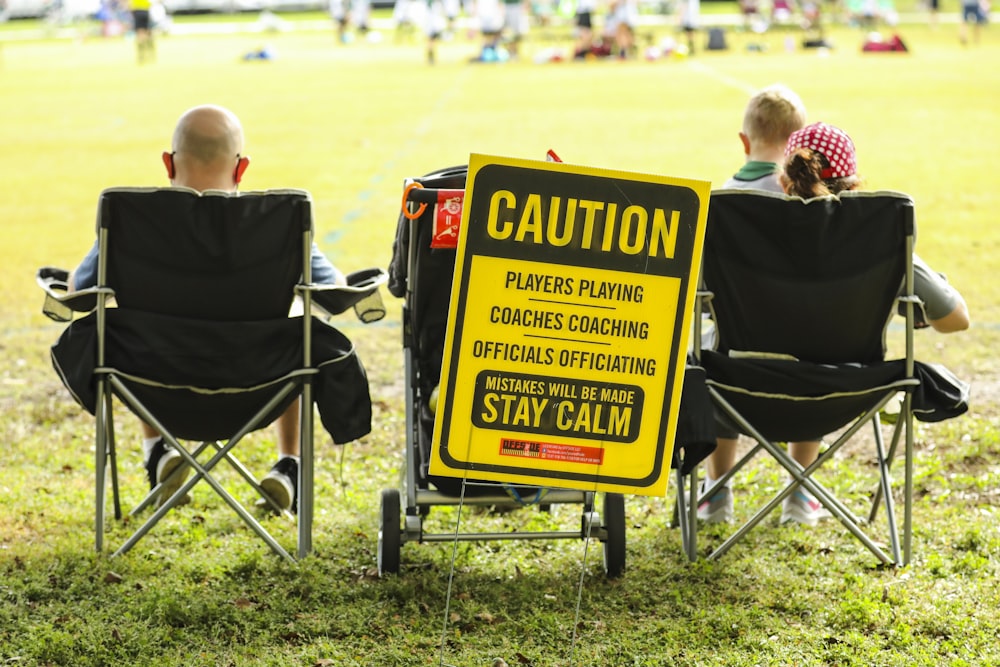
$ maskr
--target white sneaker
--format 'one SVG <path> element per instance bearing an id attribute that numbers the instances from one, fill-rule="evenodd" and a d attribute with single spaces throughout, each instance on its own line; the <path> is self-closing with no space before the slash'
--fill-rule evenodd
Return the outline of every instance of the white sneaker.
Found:
<path id="1" fill-rule="evenodd" d="M 727 485 L 717 485 L 711 489 L 711 494 L 698 505 L 698 519 L 710 523 L 729 523 L 733 521 L 734 513 L 734 499 L 732 489 Z M 705 484 L 703 480 L 699 493 L 704 493 Z"/>
<path id="2" fill-rule="evenodd" d="M 295 459 L 287 457 L 279 460 L 265 476 L 260 483 L 262 489 L 271 499 L 280 510 L 289 510 L 295 513 L 297 509 L 298 464 Z M 262 499 L 257 503 L 263 505 L 268 503 Z"/>
<path id="3" fill-rule="evenodd" d="M 157 501 L 157 507 L 161 506 L 182 486 L 191 471 L 182 456 L 161 438 L 154 445 L 151 450 L 149 459 L 145 465 L 151 490 L 159 486 Z M 189 503 L 191 499 L 190 494 L 185 494 L 178 499 L 177 506 Z"/>
<path id="4" fill-rule="evenodd" d="M 804 489 L 799 487 L 783 500 L 781 524 L 792 522 L 813 527 L 820 521 L 830 518 L 831 514 L 820 502 Z"/>

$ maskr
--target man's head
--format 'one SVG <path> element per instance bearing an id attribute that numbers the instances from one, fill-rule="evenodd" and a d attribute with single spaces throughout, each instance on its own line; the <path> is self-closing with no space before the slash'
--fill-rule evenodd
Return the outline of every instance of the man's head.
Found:
<path id="1" fill-rule="evenodd" d="M 775 154 L 780 157 L 790 135 L 804 126 L 806 122 L 806 109 L 799 96 L 785 85 L 775 84 L 761 90 L 751 97 L 746 107 L 740 136 L 746 153 L 751 159 L 765 159 L 769 161 L 781 161 L 774 159 Z"/>
<path id="2" fill-rule="evenodd" d="M 249 158 L 241 155 L 243 150 L 243 131 L 240 121 L 230 110 L 214 105 L 201 105 L 188 110 L 179 119 L 174 132 L 171 151 L 163 153 L 162 158 L 172 185 L 188 187 L 201 191 L 211 189 L 232 191 L 236 189 L 243 174 L 249 163 Z"/>

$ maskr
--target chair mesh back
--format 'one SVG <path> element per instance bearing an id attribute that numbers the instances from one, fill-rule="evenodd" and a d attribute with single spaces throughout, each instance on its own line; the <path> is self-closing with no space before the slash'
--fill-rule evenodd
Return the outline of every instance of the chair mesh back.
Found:
<path id="1" fill-rule="evenodd" d="M 884 357 L 884 330 L 907 268 L 906 238 L 913 226 L 912 200 L 896 193 L 845 193 L 839 198 L 803 200 L 749 192 L 717 191 L 711 195 L 703 265 L 705 286 L 714 294 L 712 304 L 718 323 L 721 352 L 733 350 L 787 354 L 816 363 L 875 362 Z"/>
<path id="2" fill-rule="evenodd" d="M 307 193 L 283 191 L 240 194 L 202 193 L 178 189 L 136 190 L 121 189 L 102 192 L 99 224 L 109 230 L 107 284 L 114 289 L 119 306 L 196 319 L 227 320 L 271 319 L 287 316 L 293 296 L 293 287 L 302 277 L 303 233 L 311 223 L 310 201 Z"/>

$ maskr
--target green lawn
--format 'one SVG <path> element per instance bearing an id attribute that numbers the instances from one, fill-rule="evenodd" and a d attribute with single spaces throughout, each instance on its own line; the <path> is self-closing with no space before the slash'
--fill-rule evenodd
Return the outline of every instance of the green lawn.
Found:
<path id="1" fill-rule="evenodd" d="M 832 51 L 786 49 L 783 31 L 758 37 L 730 31 L 730 50 L 650 61 L 533 63 L 534 54 L 569 44 L 558 30 L 527 42 L 522 60 L 501 65 L 469 64 L 479 45 L 462 35 L 440 45 L 437 66 L 426 65 L 421 38 L 338 45 L 330 30 L 160 37 L 156 64 L 138 67 L 128 38 L 13 39 L 23 26 L 0 26 L 0 218 L 5 222 L 0 279 L 2 441 L 10 448 L 0 483 L 0 660 L 20 665 L 491 665 L 500 656 L 511 666 L 810 665 L 1000 665 L 998 489 L 998 375 L 1000 232 L 994 222 L 1000 195 L 994 184 L 1000 133 L 1000 34 L 988 27 L 979 45 L 959 46 L 955 23 L 899 27 L 909 54 L 861 54 L 862 30 L 831 28 Z M 945 363 L 973 384 L 973 410 L 960 420 L 919 427 L 915 558 L 906 569 L 883 569 L 837 525 L 788 530 L 768 521 L 718 563 L 686 562 L 666 498 L 628 498 L 628 573 L 618 582 L 603 580 L 598 545 L 579 542 L 462 544 L 455 551 L 455 577 L 450 599 L 447 588 L 453 551 L 451 544 L 405 544 L 400 577 L 374 577 L 379 490 L 397 485 L 405 438 L 398 302 L 387 295 L 389 317 L 373 327 L 344 321 L 368 368 L 376 411 L 372 435 L 341 449 L 318 437 L 315 555 L 293 568 L 275 558 L 205 489 L 123 558 L 93 554 L 93 419 L 76 408 L 49 365 L 48 348 L 62 329 L 42 316 L 34 274 L 39 265 L 74 266 L 92 242 L 96 196 L 104 186 L 166 184 L 159 156 L 181 111 L 207 101 L 229 106 L 243 118 L 251 163 L 243 188 L 300 187 L 313 192 L 319 245 L 345 270 L 388 265 L 403 178 L 467 161 L 470 152 L 541 159 L 550 147 L 575 164 L 722 182 L 743 161 L 738 135 L 743 104 L 752 90 L 779 80 L 800 92 L 813 119 L 835 123 L 853 135 L 866 187 L 905 190 L 917 201 L 918 252 L 964 292 L 975 324 L 972 330 L 949 337 L 920 332 L 917 357 Z M 144 489 L 135 423 L 122 414 L 119 432 L 125 501 L 135 501 Z M 867 458 L 854 450 L 841 458 L 832 483 L 859 498 L 872 480 Z M 469 512 L 462 520 L 491 531 L 550 520 L 528 509 L 500 517 Z M 744 512 L 781 477 L 763 464 L 736 494 Z M 274 455 L 273 433 L 267 429 L 252 438 L 246 462 L 261 473 Z M 242 55 L 267 44 L 278 56 L 270 62 L 243 62 Z M 294 542 L 294 527 L 268 520 L 282 539 Z M 124 539 L 127 527 L 114 524 L 108 539 Z M 456 515 L 443 511 L 438 519 L 446 531 Z M 652 36 L 656 43 L 674 33 L 666 26 Z"/>

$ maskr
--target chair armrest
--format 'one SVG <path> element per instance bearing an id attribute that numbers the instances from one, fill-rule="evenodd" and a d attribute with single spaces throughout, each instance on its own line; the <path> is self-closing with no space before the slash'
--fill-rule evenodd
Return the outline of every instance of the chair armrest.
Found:
<path id="1" fill-rule="evenodd" d="M 99 294 L 104 293 L 114 295 L 113 289 L 105 288 L 91 288 L 69 292 L 69 274 L 67 270 L 55 267 L 41 267 L 36 274 L 36 281 L 45 293 L 45 298 L 42 309 L 44 314 L 55 321 L 62 322 L 72 321 L 74 313 L 87 313 L 93 311 L 97 306 L 97 299 Z"/>
<path id="2" fill-rule="evenodd" d="M 913 309 L 914 313 L 914 328 L 919 329 L 928 328 L 930 325 L 927 319 L 923 301 L 916 295 L 911 297 L 900 297 L 897 301 L 897 314 L 901 317 L 905 318 L 906 312 L 906 303 L 911 301 L 914 305 Z"/>
<path id="3" fill-rule="evenodd" d="M 306 291 L 311 293 L 313 302 L 320 308 L 331 315 L 337 315 L 353 307 L 358 317 L 362 322 L 369 323 L 380 320 L 386 314 L 378 288 L 387 282 L 388 274 L 381 268 L 374 267 L 347 274 L 347 285 L 312 284 L 299 286 L 295 289 L 301 294 Z"/>

